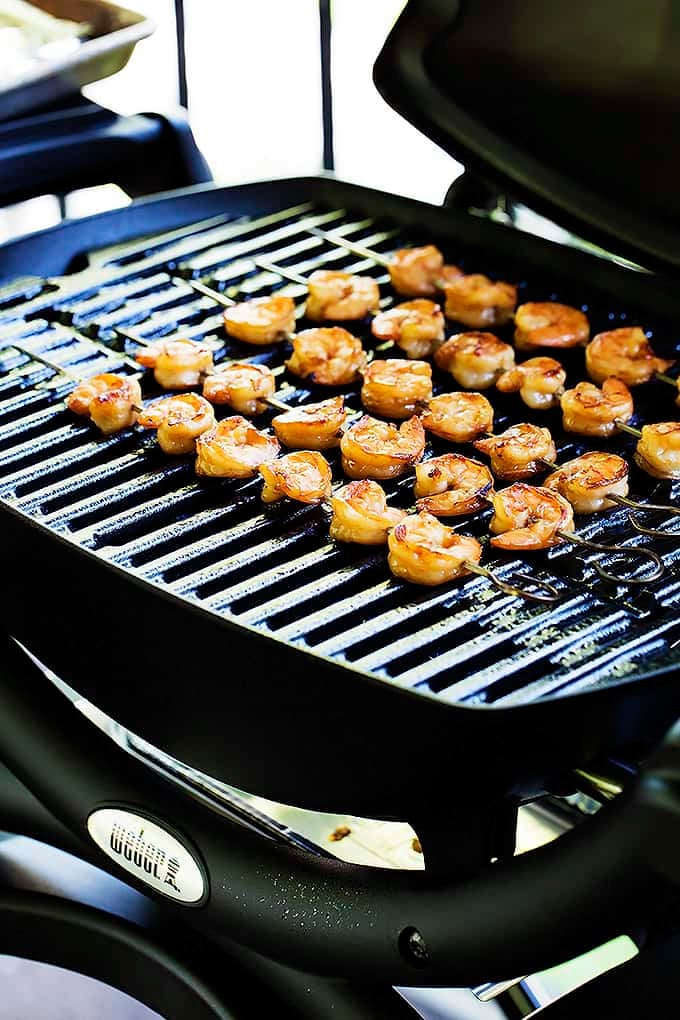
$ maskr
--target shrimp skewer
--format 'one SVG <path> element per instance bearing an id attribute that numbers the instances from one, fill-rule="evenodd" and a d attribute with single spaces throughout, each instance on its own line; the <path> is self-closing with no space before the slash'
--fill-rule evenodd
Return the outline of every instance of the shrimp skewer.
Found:
<path id="1" fill-rule="evenodd" d="M 293 339 L 293 354 L 284 362 L 289 371 L 302 378 L 310 379 L 314 384 L 332 386 L 345 385 L 356 381 L 367 364 L 367 356 L 359 339 L 341 327 L 327 327 L 304 330 Z"/>
<path id="2" fill-rule="evenodd" d="M 465 389 L 482 390 L 490 388 L 501 375 L 514 367 L 514 351 L 511 346 L 502 342 L 491 333 L 481 332 L 468 332 L 453 335 L 435 352 L 434 359 L 438 367 L 451 373 L 455 380 Z"/>
<path id="3" fill-rule="evenodd" d="M 525 479 L 543 470 L 546 463 L 552 464 L 556 456 L 556 448 L 549 430 L 529 423 L 521 423 L 511 427 L 501 434 L 477 440 L 473 444 L 476 449 L 490 456 L 492 472 L 499 478 L 514 481 Z"/>
<path id="4" fill-rule="evenodd" d="M 409 358 L 420 359 L 431 356 L 444 340 L 444 316 L 439 306 L 430 300 L 418 299 L 397 305 L 374 316 L 371 325 L 371 331 L 378 340 L 394 343 L 404 351 Z"/>
<path id="5" fill-rule="evenodd" d="M 356 243 L 318 228 L 311 228 L 309 232 L 364 259 L 368 259 L 388 270 L 392 287 L 400 295 L 417 298 L 432 296 L 449 282 L 463 274 L 462 270 L 454 265 L 445 265 L 443 253 L 434 245 L 397 249 L 389 257 Z"/>
<path id="6" fill-rule="evenodd" d="M 614 505 L 621 505 L 639 512 L 663 511 L 675 515 L 680 515 L 680 508 L 669 505 L 644 503 L 628 498 L 628 465 L 621 456 L 605 452 L 596 451 L 587 453 L 566 462 L 562 465 L 550 464 L 556 470 L 544 480 L 543 485 L 557 491 L 569 501 L 576 512 L 587 514 L 607 509 Z M 678 538 L 678 534 L 673 532 L 647 529 L 638 523 L 630 513 L 629 522 L 640 532 L 660 538 Z"/>
<path id="7" fill-rule="evenodd" d="M 456 516 L 475 513 L 487 505 L 493 493 L 494 480 L 488 468 L 477 461 L 460 455 L 451 453 L 436 457 L 415 466 L 416 479 L 414 488 L 417 510 L 425 510 L 436 516 Z"/>
<path id="8" fill-rule="evenodd" d="M 634 410 L 633 398 L 627 385 L 618 378 L 608 377 L 602 383 L 601 389 L 594 384 L 586 381 L 578 383 L 575 388 L 564 391 L 560 401 L 563 415 L 563 426 L 566 431 L 584 435 L 608 437 L 617 431 L 617 420 L 627 422 L 633 416 Z"/>
<path id="9" fill-rule="evenodd" d="M 113 373 L 102 373 L 81 380 L 65 399 L 66 407 L 76 414 L 88 417 L 106 435 L 112 434 L 134 425 L 141 409 L 142 397 L 140 385 L 137 376 L 125 376 Z M 52 365 L 45 359 L 41 358 L 46 363 L 64 374 L 72 375 L 56 364 Z"/>
<path id="10" fill-rule="evenodd" d="M 494 413 L 492 405 L 480 392 L 461 391 L 435 396 L 427 402 L 420 416 L 422 423 L 426 430 L 444 439 L 458 443 L 470 442 L 491 431 L 493 427 Z"/>
<path id="11" fill-rule="evenodd" d="M 585 345 L 589 339 L 590 329 L 588 319 L 581 310 L 555 302 L 529 302 L 519 306 L 515 313 L 515 327 L 514 338 L 517 349 L 522 350 L 549 347 L 567 348 Z"/>
<path id="12" fill-rule="evenodd" d="M 364 319 L 368 314 L 378 312 L 380 304 L 380 294 L 377 281 L 369 276 L 362 276 L 341 271 L 325 270 L 315 270 L 307 277 L 285 267 L 279 266 L 263 258 L 258 258 L 253 261 L 259 267 L 308 288 L 308 296 L 305 308 L 305 316 L 312 321 L 343 321 Z"/>
<path id="13" fill-rule="evenodd" d="M 388 536 L 388 564 L 391 571 L 398 578 L 413 583 L 432 586 L 451 581 L 472 574 L 477 574 L 487 578 L 500 590 L 507 594 L 541 602 L 554 602 L 560 598 L 559 592 L 551 585 L 522 574 L 514 575 L 543 588 L 549 594 L 543 595 L 517 586 L 504 581 L 493 572 L 480 564 L 482 548 L 479 542 L 471 536 L 463 535 L 444 525 L 428 512 L 422 511 L 416 514 L 409 514 L 391 530 Z"/>
<path id="14" fill-rule="evenodd" d="M 225 330 L 228 335 L 243 342 L 258 346 L 275 344 L 290 338 L 296 326 L 296 312 L 294 300 L 289 296 L 277 294 L 240 301 L 236 301 L 196 280 L 182 278 L 181 282 L 189 286 L 198 292 L 213 299 L 225 309 L 223 315 Z"/>
<path id="15" fill-rule="evenodd" d="M 153 369 L 155 379 L 162 388 L 172 390 L 188 389 L 199 385 L 205 376 L 213 370 L 213 356 L 212 349 L 204 344 L 185 339 L 166 340 L 162 339 L 148 343 L 134 354 L 137 362 L 144 367 Z"/>
<path id="16" fill-rule="evenodd" d="M 246 419 L 238 414 L 224 419 L 211 429 L 199 435 L 196 441 L 196 473 L 201 476 L 214 477 L 249 478 L 254 477 L 262 464 L 274 460 L 279 452 L 279 444 L 276 438 L 259 431 Z"/>
<path id="17" fill-rule="evenodd" d="M 344 432 L 340 444 L 343 471 L 352 479 L 371 478 L 380 480 L 398 477 L 423 458 L 425 446 L 425 432 L 422 424 L 416 416 L 404 421 L 399 427 L 364 414 L 360 419 Z"/>
<path id="18" fill-rule="evenodd" d="M 548 409 L 557 405 L 563 392 L 566 379 L 566 373 L 561 363 L 550 357 L 536 357 L 528 360 L 503 373 L 496 381 L 496 387 L 501 393 L 519 392 L 521 398 L 528 407 L 537 410 Z"/>
<path id="19" fill-rule="evenodd" d="M 446 317 L 474 329 L 482 329 L 503 325 L 511 320 L 517 302 L 517 286 L 503 281 L 494 281 L 482 274 L 470 274 L 461 276 L 446 283 L 444 288 Z"/>
<path id="20" fill-rule="evenodd" d="M 494 512 L 489 527 L 494 536 L 490 541 L 494 547 L 509 551 L 529 551 L 546 549 L 565 542 L 597 551 L 620 553 L 631 558 L 635 556 L 650 560 L 654 568 L 652 572 L 643 578 L 617 575 L 606 570 L 598 563 L 593 563 L 594 568 L 604 579 L 615 583 L 636 584 L 645 584 L 661 577 L 665 569 L 663 562 L 655 551 L 641 547 L 632 549 L 623 546 L 602 544 L 583 539 L 573 533 L 573 512 L 570 503 L 556 491 L 550 488 L 530 486 L 520 481 L 492 495 Z"/>
<path id="21" fill-rule="evenodd" d="M 432 369 L 428 362 L 418 360 L 400 359 L 373 360 L 363 371 L 363 382 L 361 390 L 361 399 L 367 411 L 393 418 L 410 418 L 420 405 L 429 401 L 432 396 Z"/>
<path id="22" fill-rule="evenodd" d="M 331 491 L 331 468 L 322 454 L 316 451 L 303 450 L 287 454 L 280 458 L 261 463 L 258 468 L 264 482 L 261 497 L 263 502 L 268 503 L 277 501 L 285 497 L 308 504 L 315 504 L 329 501 Z"/>
<path id="23" fill-rule="evenodd" d="M 215 371 L 206 376 L 203 382 L 203 396 L 212 403 L 218 405 L 228 405 L 236 412 L 243 415 L 260 415 L 266 408 L 270 398 L 274 395 L 276 387 L 276 376 L 267 366 L 246 362 L 230 362 L 218 365 Z"/>
<path id="24" fill-rule="evenodd" d="M 372 545 L 386 544 L 389 532 L 406 516 L 406 511 L 387 506 L 387 497 L 381 486 L 373 480 L 361 479 L 349 483 L 334 493 L 331 499 L 331 505 L 333 513 L 330 525 L 330 536 L 338 541 Z"/>
<path id="25" fill-rule="evenodd" d="M 145 428 L 156 429 L 159 444 L 164 453 L 171 455 L 182 455 L 196 452 L 196 438 L 216 425 L 214 412 L 210 403 L 202 397 L 193 393 L 189 393 L 163 398 L 153 402 L 141 411 L 138 417 L 138 424 Z"/>
<path id="26" fill-rule="evenodd" d="M 272 419 L 272 425 L 280 443 L 290 448 L 314 450 L 323 450 L 339 446 L 344 425 L 348 417 L 348 411 L 344 406 L 344 396 L 337 396 L 321 402 L 289 408 L 283 403 L 276 402 L 277 406 L 287 409 Z"/>
<path id="27" fill-rule="evenodd" d="M 660 358 L 656 356 L 643 330 L 638 327 L 624 327 L 597 334 L 586 347 L 586 366 L 589 376 L 597 383 L 601 383 L 610 376 L 618 378 L 628 386 L 640 385 L 664 372 L 674 364 L 674 360 Z"/>

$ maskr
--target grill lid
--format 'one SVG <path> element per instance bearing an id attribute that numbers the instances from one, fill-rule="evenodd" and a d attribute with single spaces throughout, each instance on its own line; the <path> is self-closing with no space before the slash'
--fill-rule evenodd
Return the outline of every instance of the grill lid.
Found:
<path id="1" fill-rule="evenodd" d="M 575 6 L 555 0 L 410 0 L 386 41 L 374 67 L 374 81 L 383 98 L 416 127 L 481 176 L 549 218 L 611 251 L 658 270 L 680 267 L 680 192 L 676 186 L 680 155 L 680 137 L 675 129 L 680 111 L 680 7 L 667 0 L 596 0 Z"/>

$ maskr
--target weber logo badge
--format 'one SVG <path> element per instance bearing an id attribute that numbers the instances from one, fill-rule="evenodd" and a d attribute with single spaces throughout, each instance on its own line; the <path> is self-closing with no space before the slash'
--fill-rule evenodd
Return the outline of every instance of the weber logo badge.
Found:
<path id="1" fill-rule="evenodd" d="M 159 825 L 135 813 L 116 808 L 104 808 L 93 811 L 87 822 L 88 830 L 95 843 L 113 860 L 133 875 L 159 892 L 177 901 L 185 903 L 196 903 L 202 899 L 206 890 L 202 872 L 192 854 L 172 835 Z"/>

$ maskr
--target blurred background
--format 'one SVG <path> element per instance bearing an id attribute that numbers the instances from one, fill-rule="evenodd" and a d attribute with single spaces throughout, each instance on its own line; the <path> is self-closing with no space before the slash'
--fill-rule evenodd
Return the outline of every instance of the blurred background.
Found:
<path id="1" fill-rule="evenodd" d="M 315 0 L 184 0 L 189 120 L 197 143 L 219 184 L 236 184 L 258 179 L 318 173 L 322 166 L 323 150 L 319 32 L 319 3 Z M 464 169 L 389 108 L 372 84 L 372 64 L 406 0 L 332 0 L 332 66 L 335 172 L 340 178 L 440 204 L 449 184 Z M 86 88 L 84 95 L 116 113 L 172 112 L 179 104 L 179 91 L 174 0 L 122 0 L 121 4 L 153 20 L 156 31 L 137 45 L 125 69 Z M 0 210 L 0 241 L 59 221 L 59 203 L 49 195 Z M 66 215 L 80 216 L 127 203 L 127 197 L 116 186 L 102 186 L 68 196 Z"/>

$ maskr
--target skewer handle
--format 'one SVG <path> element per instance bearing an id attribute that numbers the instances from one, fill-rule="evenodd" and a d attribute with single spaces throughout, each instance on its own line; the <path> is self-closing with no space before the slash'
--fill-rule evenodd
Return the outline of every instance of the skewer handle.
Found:
<path id="1" fill-rule="evenodd" d="M 239 303 L 234 300 L 225 296 L 225 295 L 214 289 L 209 287 L 201 282 L 191 279 L 177 279 L 176 282 L 181 282 L 201 294 L 210 298 L 221 305 L 226 308 L 230 308 Z"/>
<path id="2" fill-rule="evenodd" d="M 363 258 L 368 259 L 388 269 L 391 264 L 390 260 L 381 254 L 358 244 L 348 241 L 344 238 L 332 234 L 315 227 L 309 227 L 308 232 L 316 236 Z"/>

